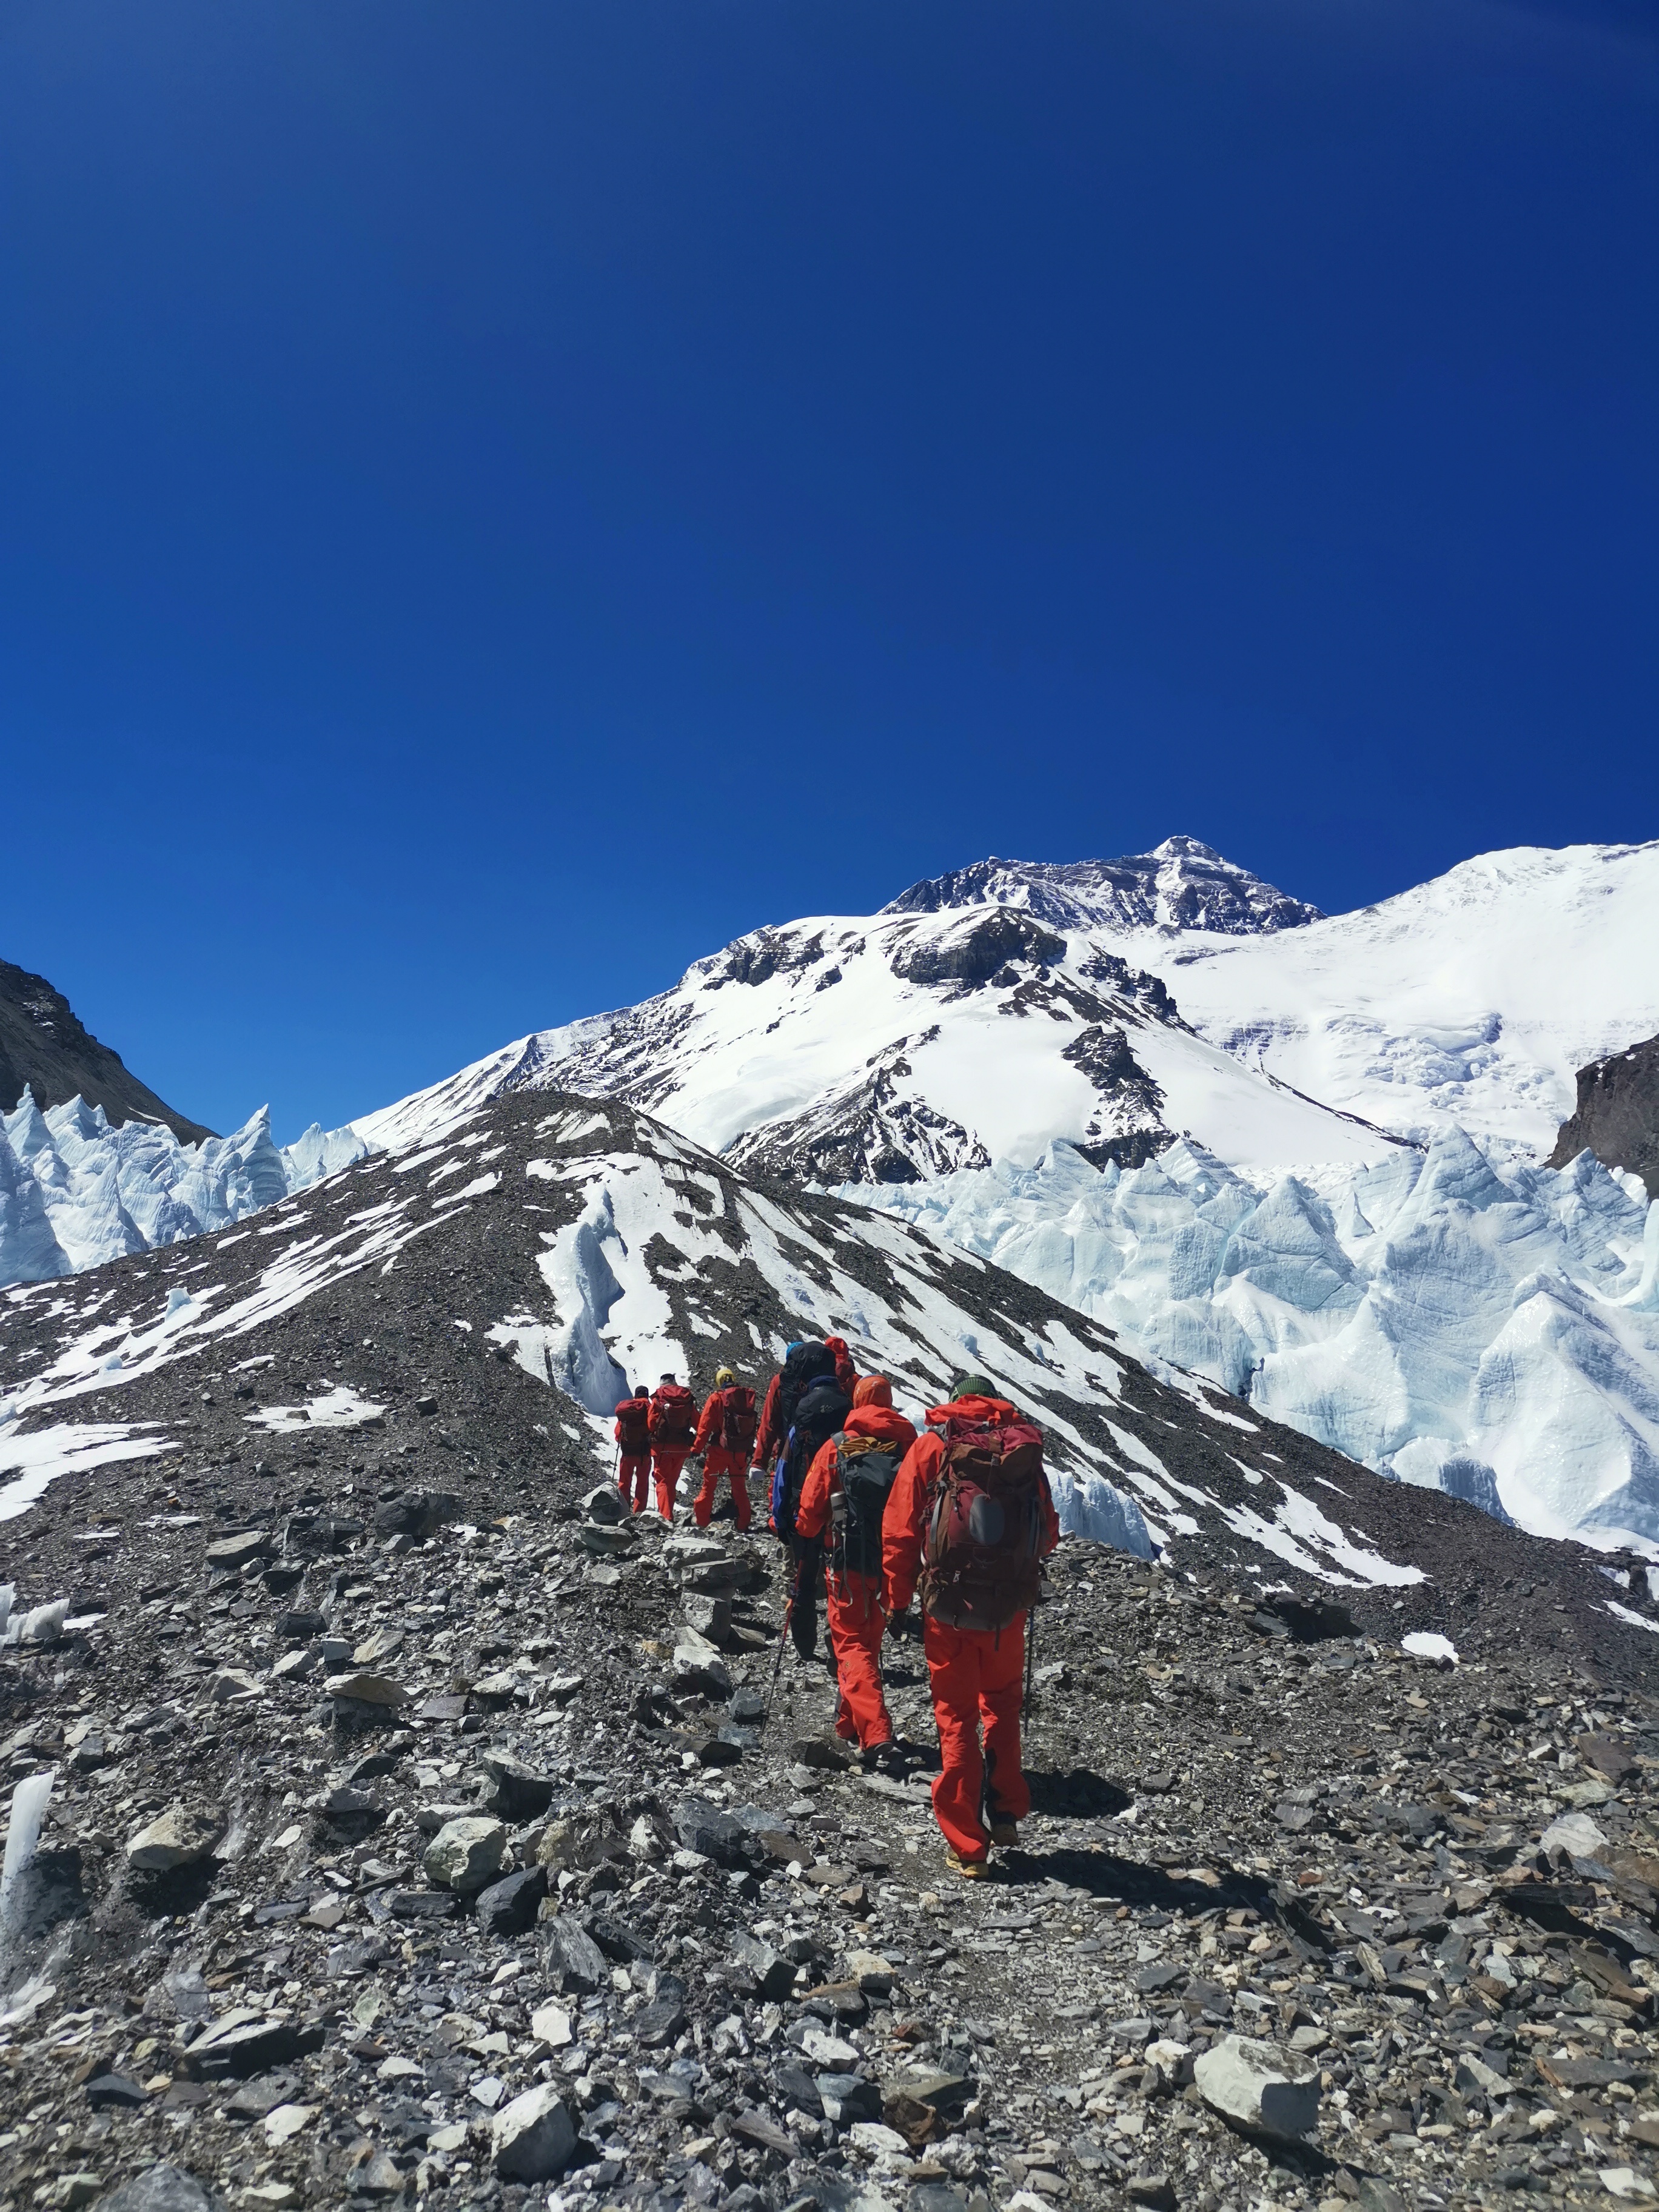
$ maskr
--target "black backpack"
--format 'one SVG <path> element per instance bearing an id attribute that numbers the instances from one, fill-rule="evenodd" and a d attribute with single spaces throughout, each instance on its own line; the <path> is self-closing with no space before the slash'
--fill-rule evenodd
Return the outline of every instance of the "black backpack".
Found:
<path id="1" fill-rule="evenodd" d="M 883 1574 L 883 1518 L 903 1455 L 898 1445 L 875 1438 L 836 1436 L 839 1493 L 832 1501 L 835 1560 L 839 1571 L 878 1578 Z"/>
<path id="2" fill-rule="evenodd" d="M 821 1341 L 810 1340 L 796 1344 L 788 1352 L 780 1376 L 776 1416 L 777 1432 L 787 1438 L 800 1401 L 813 1383 L 825 1377 L 836 1378 L 835 1354 Z"/>
<path id="3" fill-rule="evenodd" d="M 833 1380 L 833 1355 L 830 1358 L 831 1374 L 830 1380 L 817 1379 L 799 1397 L 775 1475 L 773 1491 L 773 1522 L 781 1539 L 794 1535 L 796 1509 L 813 1458 L 826 1442 L 839 1431 L 852 1404 Z"/>

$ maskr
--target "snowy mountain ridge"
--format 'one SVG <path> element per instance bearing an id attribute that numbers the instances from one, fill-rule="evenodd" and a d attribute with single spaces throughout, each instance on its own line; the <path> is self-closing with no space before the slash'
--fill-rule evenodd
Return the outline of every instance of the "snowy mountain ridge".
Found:
<path id="1" fill-rule="evenodd" d="M 1490 854 L 1371 909 L 1327 918 L 1186 838 L 1141 857 L 1066 865 L 987 860 L 911 888 L 875 917 L 812 919 L 750 933 L 641 1006 L 528 1037 L 356 1127 L 385 1146 L 413 1143 L 495 1094 L 550 1085 L 630 1099 L 732 1161 L 887 1207 L 1107 1321 L 1163 1370 L 1203 1374 L 1379 1471 L 1474 1497 L 1545 1534 L 1582 1528 L 1602 1542 L 1659 1540 L 1659 1316 L 1654 1310 L 1656 1226 L 1638 1184 L 1587 1161 L 1538 1168 L 1573 1099 L 1575 1066 L 1659 1030 L 1659 982 L 1644 948 L 1659 939 L 1659 843 Z"/>
<path id="2" fill-rule="evenodd" d="M 1198 841 L 1180 836 L 1168 838 L 1148 854 L 1068 863 L 1022 862 L 993 858 L 913 885 L 881 910 L 884 914 L 933 912 L 978 904 L 1020 907 L 1054 928 L 1186 931 L 1243 935 L 1299 927 L 1324 918 L 1317 908 L 1290 897 Z"/>

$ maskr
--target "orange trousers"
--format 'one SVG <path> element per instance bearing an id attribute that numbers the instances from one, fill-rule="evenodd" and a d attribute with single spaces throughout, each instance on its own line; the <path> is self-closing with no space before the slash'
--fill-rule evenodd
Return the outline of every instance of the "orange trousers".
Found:
<path id="1" fill-rule="evenodd" d="M 839 1686 L 836 1731 L 843 1739 L 869 1749 L 891 1740 L 894 1732 L 883 1691 L 879 1656 L 887 1620 L 882 1578 L 850 1572 L 841 1576 L 830 1569 L 825 1578 L 826 1610 Z"/>
<path id="2" fill-rule="evenodd" d="M 1030 1798 L 1021 1765 L 1020 1724 L 1026 1621 L 1023 1613 L 997 1632 L 963 1631 L 924 1618 L 924 1644 L 942 1759 L 942 1771 L 931 1787 L 935 1815 L 948 1843 L 965 1859 L 982 1859 L 988 1854 L 989 1838 L 982 1811 L 1018 1821 L 1029 1814 Z"/>
<path id="3" fill-rule="evenodd" d="M 676 1489 L 690 1446 L 669 1449 L 653 1447 L 652 1466 L 658 1510 L 664 1521 L 672 1522 Z"/>
<path id="4" fill-rule="evenodd" d="M 747 1457 L 744 1453 L 711 1449 L 705 1455 L 703 1480 L 691 1507 L 696 1525 L 705 1528 L 710 1524 L 720 1476 L 726 1475 L 730 1478 L 738 1530 L 747 1533 L 751 1523 L 751 1507 L 746 1480 Z"/>
<path id="5" fill-rule="evenodd" d="M 650 1458 L 648 1453 L 635 1455 L 623 1455 L 620 1461 L 618 1487 L 625 1501 L 632 1495 L 632 1510 L 636 1514 L 643 1510 L 647 1498 Z"/>

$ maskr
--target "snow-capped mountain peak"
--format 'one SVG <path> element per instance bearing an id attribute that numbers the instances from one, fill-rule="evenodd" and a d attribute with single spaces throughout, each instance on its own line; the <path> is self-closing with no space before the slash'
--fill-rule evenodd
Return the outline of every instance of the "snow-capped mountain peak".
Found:
<path id="1" fill-rule="evenodd" d="M 911 886 L 882 910 L 884 914 L 933 913 L 981 904 L 1021 908 L 1055 929 L 1202 931 L 1224 935 L 1250 935 L 1298 927 L 1322 918 L 1318 908 L 1286 895 L 1194 838 L 1174 835 L 1147 854 L 1068 863 L 1029 862 L 991 858 Z"/>

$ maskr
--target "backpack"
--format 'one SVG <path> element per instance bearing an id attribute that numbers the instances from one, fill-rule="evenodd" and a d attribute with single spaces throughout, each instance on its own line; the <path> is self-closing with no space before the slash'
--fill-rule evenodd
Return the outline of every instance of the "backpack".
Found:
<path id="1" fill-rule="evenodd" d="M 852 1407 L 849 1400 L 831 1380 L 818 1379 L 801 1395 L 774 1472 L 771 1504 L 772 1524 L 780 1539 L 792 1539 L 795 1532 L 795 1511 L 812 1460 L 825 1442 L 837 1432 Z"/>
<path id="2" fill-rule="evenodd" d="M 879 1578 L 883 1571 L 883 1517 L 903 1454 L 894 1442 L 842 1434 L 836 1437 L 839 1492 L 832 1499 L 835 1559 L 839 1571 Z"/>
<path id="3" fill-rule="evenodd" d="M 641 1395 L 623 1401 L 617 1406 L 616 1415 L 619 1444 L 623 1456 L 641 1456 L 650 1449 L 649 1421 L 651 1408 L 649 1398 Z"/>
<path id="4" fill-rule="evenodd" d="M 755 1391 L 747 1386 L 733 1385 L 721 1392 L 720 1449 L 727 1453 L 747 1455 L 753 1449 L 758 1425 Z"/>
<path id="5" fill-rule="evenodd" d="M 834 1354 L 821 1342 L 811 1340 L 796 1344 L 787 1356 L 780 1375 L 776 1413 L 777 1433 L 787 1437 L 799 1401 L 814 1382 L 826 1378 L 833 1380 L 836 1371 Z"/>
<path id="6" fill-rule="evenodd" d="M 652 1399 L 653 1412 L 652 1442 L 662 1449 L 678 1449 L 683 1444 L 689 1447 L 695 1438 L 697 1411 L 690 1389 L 679 1384 L 661 1385 Z"/>
<path id="7" fill-rule="evenodd" d="M 1040 1589 L 1044 1483 L 1041 1431 L 1030 1421 L 1014 1420 L 997 1428 L 951 1416 L 941 1426 L 945 1453 L 934 1491 L 924 1550 L 921 1595 L 925 1613 L 946 1626 L 979 1631 L 998 1630 L 1036 1603 Z"/>

